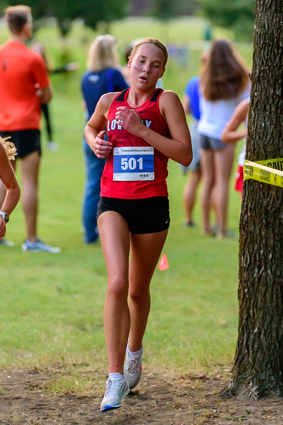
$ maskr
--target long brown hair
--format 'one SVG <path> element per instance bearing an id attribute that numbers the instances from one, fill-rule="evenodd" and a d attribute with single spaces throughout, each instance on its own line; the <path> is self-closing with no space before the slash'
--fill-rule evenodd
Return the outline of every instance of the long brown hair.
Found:
<path id="1" fill-rule="evenodd" d="M 229 41 L 223 39 L 219 39 L 214 42 L 211 49 L 208 54 L 206 61 L 201 72 L 200 85 L 203 94 L 206 100 L 213 101 L 224 99 L 226 100 L 234 98 L 238 96 L 247 89 L 249 80 L 248 71 L 242 60 L 233 49 Z"/>

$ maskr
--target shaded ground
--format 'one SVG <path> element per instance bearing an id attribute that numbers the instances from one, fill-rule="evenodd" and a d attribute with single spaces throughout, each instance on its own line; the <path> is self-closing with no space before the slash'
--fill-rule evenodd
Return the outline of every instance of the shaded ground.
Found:
<path id="1" fill-rule="evenodd" d="M 279 399 L 269 399 L 256 402 L 237 399 L 223 400 L 219 398 L 218 394 L 225 384 L 223 380 L 216 378 L 211 378 L 204 375 L 196 377 L 166 377 L 144 371 L 143 378 L 136 391 L 132 392 L 125 400 L 123 408 L 103 414 L 99 412 L 100 403 L 103 390 L 101 376 L 96 372 L 87 370 L 82 373 L 83 377 L 91 382 L 91 390 L 87 392 L 88 396 L 80 395 L 74 391 L 68 391 L 58 384 L 68 374 L 65 367 L 57 367 L 49 370 L 25 369 L 4 370 L 0 371 L 0 424 L 18 424 L 41 425 L 45 424 L 84 425 L 107 424 L 140 425 L 148 424 L 153 425 L 230 424 L 241 423 L 263 425 L 283 423 L 283 402 Z M 74 376 L 70 378 L 75 380 Z"/>

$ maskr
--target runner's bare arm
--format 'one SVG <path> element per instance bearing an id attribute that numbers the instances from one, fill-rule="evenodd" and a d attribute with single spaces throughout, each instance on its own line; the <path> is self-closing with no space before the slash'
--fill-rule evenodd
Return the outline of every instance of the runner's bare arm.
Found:
<path id="1" fill-rule="evenodd" d="M 98 158 L 107 158 L 112 150 L 112 144 L 104 139 L 105 129 L 108 111 L 117 93 L 107 93 L 101 97 L 99 101 L 96 106 L 95 110 L 93 114 L 87 123 L 84 132 L 86 140 L 88 144 Z"/>
<path id="2" fill-rule="evenodd" d="M 144 139 L 148 143 L 169 158 L 187 167 L 192 162 L 192 151 L 190 134 L 186 120 L 185 113 L 181 102 L 176 93 L 169 91 L 162 92 L 160 99 L 160 111 L 169 128 L 172 138 L 170 139 L 163 136 L 146 127 L 141 121 L 140 117 L 135 111 L 125 107 L 118 107 L 115 119 L 123 121 L 123 127 L 133 134 Z"/>
<path id="3" fill-rule="evenodd" d="M 4 148 L 0 142 L 0 178 L 5 186 L 7 191 L 6 192 L 6 196 L 4 200 L 3 205 L 0 205 L 0 209 L 5 212 L 9 215 L 13 211 L 17 204 L 19 200 L 20 196 L 20 189 L 13 170 L 11 166 L 7 156 Z M 4 237 L 6 227 L 1 215 L 0 217 L 0 237 Z"/>
<path id="4" fill-rule="evenodd" d="M 225 143 L 231 143 L 236 142 L 243 138 L 247 136 L 247 128 L 238 131 L 238 127 L 242 124 L 241 123 L 245 121 L 248 113 L 249 103 L 249 99 L 246 99 L 240 103 L 235 110 L 234 113 L 226 125 L 222 133 L 221 140 Z"/>

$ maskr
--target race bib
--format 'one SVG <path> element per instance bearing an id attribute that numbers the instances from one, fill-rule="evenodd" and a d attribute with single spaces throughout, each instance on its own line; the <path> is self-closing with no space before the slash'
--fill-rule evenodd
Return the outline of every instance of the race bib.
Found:
<path id="1" fill-rule="evenodd" d="M 131 181 L 154 180 L 154 147 L 129 147 L 113 148 L 113 181 Z"/>

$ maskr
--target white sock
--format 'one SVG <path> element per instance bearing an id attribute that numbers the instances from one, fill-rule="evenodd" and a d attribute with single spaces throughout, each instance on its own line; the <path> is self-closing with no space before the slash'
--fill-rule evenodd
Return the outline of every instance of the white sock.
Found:
<path id="1" fill-rule="evenodd" d="M 127 344 L 127 353 L 128 357 L 133 358 L 139 358 L 143 353 L 143 347 L 139 350 L 135 352 L 132 352 L 129 348 Z"/>
<path id="2" fill-rule="evenodd" d="M 118 372 L 114 373 L 109 373 L 109 378 L 112 380 L 118 380 L 125 377 L 123 376 L 125 375 L 123 375 Z"/>

